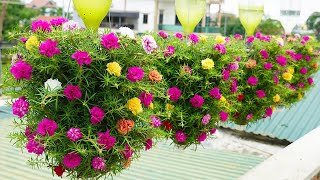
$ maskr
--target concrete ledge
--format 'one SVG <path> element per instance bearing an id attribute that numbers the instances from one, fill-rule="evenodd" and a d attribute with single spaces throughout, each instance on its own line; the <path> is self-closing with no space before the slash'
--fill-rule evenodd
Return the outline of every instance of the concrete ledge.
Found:
<path id="1" fill-rule="evenodd" d="M 320 172 L 320 139 L 319 141 L 320 134 L 320 127 L 319 127 L 296 141 L 287 147 L 276 154 L 272 156 L 262 163 L 238 179 L 243 180 L 255 180 L 257 179 L 262 180 L 266 179 L 267 180 L 294 180 L 311 179 Z"/>

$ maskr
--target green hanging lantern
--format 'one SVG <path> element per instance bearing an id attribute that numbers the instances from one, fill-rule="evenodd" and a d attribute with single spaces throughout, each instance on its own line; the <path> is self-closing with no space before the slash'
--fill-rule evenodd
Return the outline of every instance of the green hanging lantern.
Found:
<path id="1" fill-rule="evenodd" d="M 239 4 L 239 16 L 241 23 L 244 27 L 246 31 L 246 35 L 249 36 L 255 35 L 254 34 L 256 28 L 257 28 L 261 21 L 264 14 L 264 8 L 263 1 L 257 0 L 251 0 L 247 1 L 241 1 Z"/>

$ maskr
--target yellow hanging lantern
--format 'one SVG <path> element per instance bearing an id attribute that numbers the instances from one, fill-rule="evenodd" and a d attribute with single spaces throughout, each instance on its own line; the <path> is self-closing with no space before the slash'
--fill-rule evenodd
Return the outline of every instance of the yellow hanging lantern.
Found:
<path id="1" fill-rule="evenodd" d="M 240 1 L 239 8 L 239 16 L 241 23 L 245 29 L 246 30 L 246 34 L 247 36 L 251 36 L 254 35 L 255 30 L 260 23 L 264 14 L 264 8 L 263 1 L 259 0 L 249 0 L 247 1 Z"/>

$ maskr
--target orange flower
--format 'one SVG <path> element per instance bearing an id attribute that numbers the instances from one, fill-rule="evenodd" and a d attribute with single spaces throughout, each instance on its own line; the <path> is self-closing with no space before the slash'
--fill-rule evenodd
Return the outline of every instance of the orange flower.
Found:
<path id="1" fill-rule="evenodd" d="M 157 70 L 153 70 L 149 72 L 149 79 L 152 81 L 160 82 L 162 80 L 162 76 Z"/>
<path id="2" fill-rule="evenodd" d="M 132 158 L 130 158 L 128 159 L 122 163 L 122 164 L 124 168 L 128 168 L 131 164 L 132 160 Z"/>
<path id="3" fill-rule="evenodd" d="M 250 58 L 246 64 L 247 69 L 248 68 L 252 68 L 256 66 L 256 60 L 251 59 Z"/>
<path id="4" fill-rule="evenodd" d="M 118 121 L 117 124 L 117 128 L 118 132 L 124 135 L 125 135 L 129 132 L 131 131 L 131 130 L 134 126 L 134 121 L 132 120 L 128 120 L 122 119 Z"/>
<path id="5" fill-rule="evenodd" d="M 317 70 L 318 70 L 318 63 L 314 63 L 316 64 L 312 64 L 312 67 Z"/>

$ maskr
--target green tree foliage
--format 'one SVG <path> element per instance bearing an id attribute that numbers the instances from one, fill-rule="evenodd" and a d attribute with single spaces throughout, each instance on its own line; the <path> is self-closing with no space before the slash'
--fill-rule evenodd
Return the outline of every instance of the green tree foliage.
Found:
<path id="1" fill-rule="evenodd" d="M 233 15 L 222 15 L 221 30 L 221 32 L 222 34 L 227 36 L 235 34 L 240 34 L 244 35 L 245 34 L 245 30 L 243 26 L 241 24 L 240 19 Z M 226 34 L 224 34 L 225 24 L 227 24 L 226 27 Z"/>
<path id="2" fill-rule="evenodd" d="M 316 25 L 319 24 L 320 24 L 320 22 L 319 22 L 316 24 L 315 24 L 318 18 L 320 18 L 320 12 L 315 12 L 313 13 L 309 16 L 309 17 L 306 22 L 308 29 L 314 30 L 315 28 L 320 26 L 320 25 Z"/>
<path id="3" fill-rule="evenodd" d="M 271 35 L 283 35 L 284 33 L 284 29 L 280 21 L 269 18 L 267 19 L 262 21 L 259 25 L 256 30 L 256 32 L 261 32 L 262 34 Z"/>

